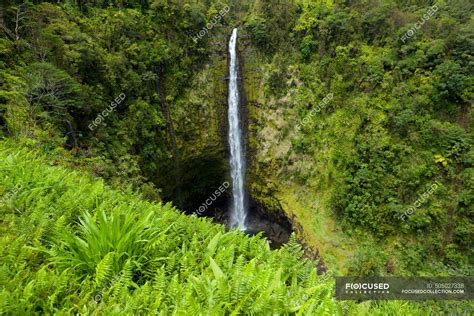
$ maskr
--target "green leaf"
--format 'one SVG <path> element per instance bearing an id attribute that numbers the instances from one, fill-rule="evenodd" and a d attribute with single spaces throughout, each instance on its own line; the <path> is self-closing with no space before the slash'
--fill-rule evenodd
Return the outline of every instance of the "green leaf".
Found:
<path id="1" fill-rule="evenodd" d="M 225 276 L 223 272 L 214 260 L 210 257 L 210 262 L 211 268 L 213 271 L 215 278 L 219 280 L 220 279 L 225 278 Z"/>

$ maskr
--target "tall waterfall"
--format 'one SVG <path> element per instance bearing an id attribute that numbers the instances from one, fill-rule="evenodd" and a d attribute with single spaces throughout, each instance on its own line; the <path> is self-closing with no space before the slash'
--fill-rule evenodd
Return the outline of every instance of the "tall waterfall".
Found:
<path id="1" fill-rule="evenodd" d="M 228 137 L 230 149 L 230 161 L 232 184 L 233 182 L 232 191 L 233 195 L 230 224 L 233 227 L 241 227 L 241 230 L 245 230 L 245 223 L 247 214 L 246 205 L 246 200 L 244 184 L 245 174 L 245 161 L 239 110 L 240 100 L 238 86 L 238 65 L 236 49 L 237 37 L 237 28 L 234 28 L 229 42 L 229 51 L 230 57 L 229 76 L 228 109 L 229 132 Z"/>

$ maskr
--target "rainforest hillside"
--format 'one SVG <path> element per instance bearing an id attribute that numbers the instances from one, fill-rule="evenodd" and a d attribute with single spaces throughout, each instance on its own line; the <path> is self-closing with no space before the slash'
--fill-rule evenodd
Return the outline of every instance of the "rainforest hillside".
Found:
<path id="1" fill-rule="evenodd" d="M 52 166 L 47 158 L 36 153 L 38 143 L 29 141 L 18 144 L 2 141 L 0 145 L 2 181 L 2 191 L 15 193 L 2 201 L 1 253 L 2 263 L 0 270 L 0 313 L 11 315 L 56 314 L 111 315 L 206 315 L 273 314 L 296 315 L 347 314 L 348 309 L 360 315 L 396 313 L 399 309 L 420 315 L 442 310 L 440 306 L 419 306 L 397 302 L 378 304 L 367 302 L 363 304 L 348 303 L 343 305 L 333 298 L 332 274 L 317 275 L 314 263 L 303 258 L 303 252 L 293 235 L 288 244 L 277 250 L 270 250 L 268 242 L 259 236 L 250 237 L 236 230 L 226 232 L 223 226 L 211 223 L 208 219 L 192 217 L 179 212 L 169 204 L 157 204 L 144 201 L 129 188 L 122 193 L 109 188 L 103 182 L 62 167 Z"/>
<path id="2" fill-rule="evenodd" d="M 12 315 L 42 313 L 199 314 L 405 314 L 468 313 L 474 309 L 469 302 L 351 302 L 342 304 L 333 297 L 333 275 L 376 276 L 473 276 L 474 161 L 472 124 L 474 27 L 472 0 L 388 0 L 221 0 L 9 1 L 0 4 L 0 212 L 2 217 L 1 312 Z M 197 217 L 211 217 L 219 223 L 225 223 L 233 190 L 226 190 L 204 213 L 195 211 L 226 182 L 230 182 L 228 131 L 229 36 L 234 28 L 238 29 L 237 50 L 249 212 L 294 232 L 287 245 L 272 251 L 263 237 L 250 237 Z M 90 303 L 100 290 L 103 300 L 91 308 Z"/>

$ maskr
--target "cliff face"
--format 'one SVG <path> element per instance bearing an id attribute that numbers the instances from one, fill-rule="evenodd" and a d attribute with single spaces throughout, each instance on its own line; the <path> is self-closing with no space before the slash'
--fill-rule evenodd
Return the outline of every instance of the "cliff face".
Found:
<path id="1" fill-rule="evenodd" d="M 256 210 L 280 223 L 283 217 L 289 220 L 299 240 L 304 244 L 306 255 L 312 258 L 322 257 L 332 268 L 344 270 L 346 262 L 355 249 L 352 240 L 345 238 L 333 218 L 328 201 L 332 187 L 325 181 L 329 176 L 329 170 L 324 167 L 329 161 L 327 146 L 318 150 L 322 153 L 316 158 L 312 148 L 299 150 L 295 140 L 301 137 L 301 131 L 296 128 L 302 122 L 299 113 L 312 105 L 305 102 L 309 99 L 318 102 L 318 92 L 311 92 L 303 97 L 302 92 L 306 88 L 300 76 L 298 63 L 292 64 L 292 58 L 290 53 L 275 55 L 271 60 L 253 45 L 247 45 L 242 51 L 245 92 L 248 110 L 248 147 L 247 156 L 249 161 L 248 180 L 248 188 Z M 311 181 L 303 181 L 306 176 L 311 174 Z M 324 265 L 321 260 L 321 270 Z"/>
<path id="2" fill-rule="evenodd" d="M 253 210 L 280 223 L 289 218 L 298 237 L 305 245 L 309 256 L 322 255 L 327 265 L 349 272 L 358 257 L 387 250 L 378 263 L 365 262 L 379 271 L 384 271 L 396 261 L 398 271 L 410 270 L 409 263 L 398 257 L 404 254 L 396 245 L 412 238 L 410 230 L 397 216 L 425 185 L 429 185 L 433 175 L 442 176 L 445 171 L 434 163 L 434 155 L 427 153 L 444 150 L 441 144 L 431 147 L 420 136 L 431 138 L 424 126 L 421 133 L 399 130 L 404 111 L 399 94 L 405 84 L 396 72 L 388 70 L 382 77 L 376 75 L 390 50 L 372 46 L 354 48 L 342 46 L 333 55 L 323 54 L 309 62 L 302 62 L 298 52 L 292 49 L 270 54 L 257 46 L 249 29 L 243 27 L 239 32 L 239 46 L 243 100 L 242 108 L 245 125 L 246 150 L 248 163 L 247 185 Z M 202 200 L 228 177 L 227 144 L 227 74 L 226 45 L 231 29 L 221 28 L 214 34 L 218 49 L 204 68 L 197 73 L 191 88 L 178 104 L 187 105 L 191 112 L 177 111 L 173 113 L 184 161 L 190 167 L 188 174 L 197 173 L 187 181 L 199 183 L 187 200 L 194 202 Z M 437 209 L 444 205 L 443 198 L 452 193 L 458 198 L 461 192 L 455 190 L 455 182 L 449 175 L 444 182 L 445 189 L 430 197 L 424 216 L 431 211 L 431 221 L 442 230 L 449 230 L 453 236 L 453 228 L 442 220 Z M 449 122 L 441 115 L 431 111 L 431 121 L 427 124 L 458 135 L 456 142 L 464 142 L 465 135 L 459 128 L 471 114 L 461 116 L 464 120 Z M 413 83 L 423 79 L 413 74 L 408 80 Z M 417 219 L 409 225 L 420 228 L 423 224 Z M 226 196 L 219 206 L 223 211 L 226 207 Z M 417 161 L 421 164 L 418 169 L 409 161 Z M 390 63 L 403 63 L 403 59 L 395 59 Z M 379 246 L 374 246 L 374 239 L 381 241 Z M 429 247 L 426 239 L 420 247 Z M 386 241 L 380 240 L 381 236 L 390 236 Z M 188 113 L 196 113 L 190 121 Z M 471 113 L 463 107 L 461 113 Z M 455 172 L 461 175 L 463 166 Z"/>
<path id="3" fill-rule="evenodd" d="M 345 272 L 398 274 L 409 273 L 431 268 L 441 258 L 460 269 L 469 261 L 461 253 L 467 249 L 465 229 L 472 226 L 466 216 L 471 193 L 467 179 L 471 173 L 470 157 L 472 153 L 469 123 L 464 119 L 473 117 L 466 99 L 455 93 L 468 93 L 466 73 L 454 64 L 463 62 L 448 60 L 432 50 L 441 39 L 431 34 L 432 49 L 420 44 L 418 54 L 400 51 L 406 49 L 377 43 L 359 45 L 348 43 L 332 48 L 316 42 L 322 50 L 306 62 L 296 47 L 270 54 L 253 43 L 242 51 L 243 68 L 248 111 L 248 186 L 252 199 L 277 218 L 282 211 L 292 222 L 293 227 L 308 251 L 322 255 L 328 266 L 336 267 Z M 444 83 L 443 69 L 460 79 L 458 92 L 451 90 L 451 97 L 441 97 L 443 88 L 427 79 L 431 77 Z M 441 181 L 441 188 L 418 203 L 419 198 L 434 183 Z M 410 70 L 408 64 L 415 60 L 418 66 Z M 409 217 L 402 215 L 415 208 Z M 440 237 L 435 230 L 443 232 Z"/>

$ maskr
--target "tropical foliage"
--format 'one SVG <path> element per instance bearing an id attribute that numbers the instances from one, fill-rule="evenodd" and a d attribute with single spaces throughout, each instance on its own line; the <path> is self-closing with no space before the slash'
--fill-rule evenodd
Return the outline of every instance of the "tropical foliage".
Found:
<path id="1" fill-rule="evenodd" d="M 332 274 L 317 275 L 315 263 L 303 258 L 303 250 L 293 235 L 288 244 L 277 250 L 270 250 L 268 242 L 260 236 L 248 236 L 236 230 L 226 231 L 223 226 L 211 223 L 208 219 L 192 217 L 182 214 L 169 204 L 155 204 L 142 200 L 140 196 L 132 192 L 120 193 L 107 187 L 104 182 L 61 167 L 49 166 L 44 156 L 36 154 L 32 143 L 23 143 L 24 149 L 3 140 L 0 145 L 0 169 L 4 179 L 0 187 L 1 192 L 7 192 L 18 186 L 18 192 L 2 202 L 1 266 L 0 273 L 0 313 L 9 315 L 40 314 L 75 314 L 108 315 L 112 314 L 207 315 L 273 314 L 284 315 L 342 315 L 348 311 L 360 314 L 381 314 L 400 310 L 419 315 L 439 310 L 436 306 L 424 308 L 406 303 L 343 305 L 335 301 Z"/>
<path id="2" fill-rule="evenodd" d="M 173 208 L 169 202 L 189 214 L 227 179 L 226 114 L 227 39 L 233 26 L 239 27 L 239 47 L 245 103 L 249 190 L 253 202 L 272 215 L 291 217 L 297 239 L 323 256 L 327 268 L 347 275 L 473 275 L 473 143 L 472 124 L 474 27 L 472 1 L 314 0 L 245 0 L 241 1 L 119 0 L 39 1 L 3 1 L 0 11 L 0 136 L 3 140 L 0 159 L 0 203 L 2 215 L 1 312 L 9 314 L 59 313 L 133 314 L 137 313 L 188 314 L 342 314 L 398 314 L 464 313 L 468 304 L 374 302 L 339 304 L 332 298 L 332 282 L 315 274 L 312 263 L 301 259 L 301 250 L 294 238 L 282 250 L 270 251 L 264 239 L 228 232 L 204 219 L 189 218 Z M 434 4 L 438 10 L 410 37 L 405 36 Z M 113 111 L 106 111 L 120 94 L 126 97 Z M 215 23 L 214 16 L 228 6 L 230 10 Z M 317 108 L 328 93 L 334 96 L 325 106 Z M 434 183 L 439 184 L 433 193 L 425 194 Z M 193 40 L 205 28 L 206 35 Z"/>

